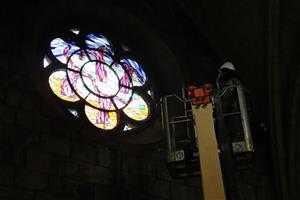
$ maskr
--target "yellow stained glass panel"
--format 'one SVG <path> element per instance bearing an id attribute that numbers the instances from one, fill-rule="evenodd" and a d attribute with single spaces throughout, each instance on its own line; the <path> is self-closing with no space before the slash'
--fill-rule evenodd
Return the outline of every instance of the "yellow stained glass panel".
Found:
<path id="1" fill-rule="evenodd" d="M 124 113 L 129 117 L 137 121 L 141 121 L 146 119 L 149 115 L 149 109 L 147 104 L 144 99 L 140 96 L 136 94 L 133 94 L 131 102 L 123 109 Z"/>
<path id="2" fill-rule="evenodd" d="M 61 71 L 56 71 L 51 74 L 49 78 L 49 83 L 50 87 L 55 94 L 60 98 L 67 101 L 74 102 L 79 100 L 79 99 L 71 88 L 67 79 L 67 76 L 65 71 L 63 70 L 59 70 Z"/>
<path id="3" fill-rule="evenodd" d="M 86 105 L 85 108 L 85 112 L 87 117 L 92 124 L 97 127 L 106 130 L 110 130 L 116 127 L 118 123 L 118 120 L 116 112 L 107 112 L 98 110 Z"/>

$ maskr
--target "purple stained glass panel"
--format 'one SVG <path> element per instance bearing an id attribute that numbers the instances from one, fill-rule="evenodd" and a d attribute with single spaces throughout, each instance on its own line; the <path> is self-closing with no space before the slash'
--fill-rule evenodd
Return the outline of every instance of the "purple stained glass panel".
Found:
<path id="1" fill-rule="evenodd" d="M 84 85 L 83 81 L 82 80 L 79 72 L 71 71 L 72 70 L 67 70 L 67 73 L 70 83 L 76 92 L 80 97 L 84 99 L 90 92 L 88 91 Z"/>
<path id="2" fill-rule="evenodd" d="M 95 50 L 88 49 L 85 51 L 87 51 L 89 56 L 91 60 L 96 60 L 94 61 L 102 62 L 108 65 L 112 65 L 110 64 L 113 63 L 113 60 L 110 55 L 107 54 L 107 53 Z"/>
<path id="3" fill-rule="evenodd" d="M 80 50 L 82 51 L 78 51 L 72 55 L 68 61 L 68 68 L 76 71 L 80 71 L 81 67 L 90 60 L 89 59 L 89 58 L 84 50 Z"/>

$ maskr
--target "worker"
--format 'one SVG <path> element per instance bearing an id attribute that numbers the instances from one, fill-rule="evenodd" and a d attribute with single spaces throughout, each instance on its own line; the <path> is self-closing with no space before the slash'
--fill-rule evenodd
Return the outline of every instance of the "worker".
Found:
<path id="1" fill-rule="evenodd" d="M 226 63 L 222 64 L 218 70 L 218 73 L 217 84 L 220 91 L 220 94 L 222 94 L 221 101 L 222 99 L 222 108 L 223 114 L 225 114 L 225 121 L 227 128 L 228 132 L 232 142 L 241 140 L 243 136 L 243 131 L 241 123 L 240 115 L 226 115 L 227 114 L 239 112 L 239 105 L 237 93 L 235 86 L 241 86 L 243 81 L 241 79 L 236 70 L 235 66 L 230 62 L 224 62 Z"/>
<path id="2" fill-rule="evenodd" d="M 241 78 L 238 74 L 236 70 L 234 65 L 230 62 L 224 62 L 226 63 L 222 64 L 218 70 L 218 73 L 219 71 L 217 82 L 218 80 L 218 84 L 222 84 L 219 86 L 223 86 L 223 87 L 227 85 L 227 86 L 235 84 L 242 84 Z"/>

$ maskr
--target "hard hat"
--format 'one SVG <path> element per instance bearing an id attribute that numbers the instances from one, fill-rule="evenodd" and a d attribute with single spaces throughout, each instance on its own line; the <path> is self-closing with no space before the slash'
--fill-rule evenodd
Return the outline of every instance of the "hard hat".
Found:
<path id="1" fill-rule="evenodd" d="M 236 70 L 234 65 L 230 62 L 226 62 L 219 68 L 222 69 L 227 69 L 235 71 Z"/>

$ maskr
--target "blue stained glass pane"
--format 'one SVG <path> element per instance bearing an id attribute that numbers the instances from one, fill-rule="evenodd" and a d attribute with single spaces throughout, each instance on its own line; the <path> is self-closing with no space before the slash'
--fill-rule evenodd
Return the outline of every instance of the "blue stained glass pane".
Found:
<path id="1" fill-rule="evenodd" d="M 69 57 L 76 51 L 80 49 L 80 48 L 75 45 L 75 43 L 71 42 L 67 42 L 60 38 L 55 38 L 57 39 L 52 40 L 50 44 L 50 47 L 53 54 L 58 60 L 65 64 L 66 64 Z"/>
<path id="2" fill-rule="evenodd" d="M 147 77 L 146 79 L 146 75 L 142 67 L 137 62 L 133 60 L 128 58 L 125 58 L 121 60 L 121 61 L 126 68 L 128 72 L 132 79 L 133 86 L 141 86 L 145 84 Z"/>
<path id="3" fill-rule="evenodd" d="M 108 39 L 104 36 L 100 34 L 88 34 L 87 37 L 86 43 L 89 48 L 101 49 L 102 50 L 106 52 L 108 52 L 114 55 L 114 53 L 112 49 L 112 46 Z"/>

